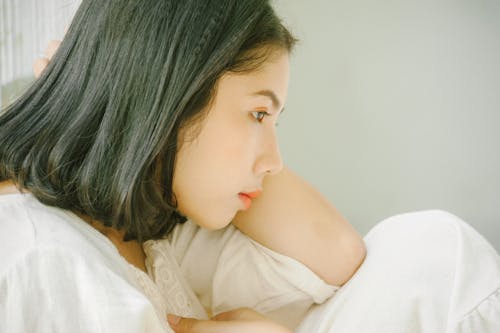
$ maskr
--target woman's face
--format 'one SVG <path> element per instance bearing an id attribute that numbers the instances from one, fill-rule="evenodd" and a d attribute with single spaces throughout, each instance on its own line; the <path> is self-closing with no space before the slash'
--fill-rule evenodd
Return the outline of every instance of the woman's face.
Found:
<path id="1" fill-rule="evenodd" d="M 225 74 L 219 81 L 215 98 L 197 137 L 183 143 L 176 157 L 173 185 L 173 190 L 177 199 L 178 209 L 181 213 L 202 227 L 209 229 L 219 229 L 230 223 L 238 211 L 246 208 L 238 193 L 262 190 L 263 178 L 267 175 L 275 174 L 283 168 L 277 140 L 276 123 L 287 96 L 289 76 L 289 57 L 286 52 L 270 58 L 259 71 L 248 74 Z M 265 116 L 265 111 L 271 115 Z M 271 92 L 275 98 L 270 97 Z"/>

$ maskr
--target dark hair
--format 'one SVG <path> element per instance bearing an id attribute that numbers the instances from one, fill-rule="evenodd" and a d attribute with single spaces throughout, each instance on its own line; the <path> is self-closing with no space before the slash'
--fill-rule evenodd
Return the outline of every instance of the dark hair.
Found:
<path id="1" fill-rule="evenodd" d="M 161 238 L 186 219 L 176 210 L 177 204 L 172 188 L 175 157 L 181 143 L 180 130 L 200 123 L 213 98 L 218 80 L 225 72 L 247 73 L 258 69 L 269 56 L 279 50 L 290 52 L 297 41 L 283 25 L 267 0 L 156 0 L 83 0 L 61 45 L 40 78 L 33 82 L 27 91 L 0 114 L 0 180 L 10 179 L 20 188 L 28 189 L 40 202 L 87 215 L 117 229 L 126 231 L 124 240 L 144 240 Z"/>

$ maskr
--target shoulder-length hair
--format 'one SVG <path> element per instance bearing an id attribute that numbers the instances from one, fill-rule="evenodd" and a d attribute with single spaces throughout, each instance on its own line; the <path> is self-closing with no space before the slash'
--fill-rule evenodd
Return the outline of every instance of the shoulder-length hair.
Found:
<path id="1" fill-rule="evenodd" d="M 177 223 L 186 222 L 186 217 L 176 210 L 177 204 L 172 188 L 175 157 L 182 141 L 181 130 L 200 122 L 213 99 L 217 80 L 226 72 L 247 73 L 255 70 L 277 49 L 290 52 L 297 41 L 283 25 L 267 0 L 156 0 L 83 0 L 58 50 L 43 73 L 28 90 L 0 114 L 0 180 L 10 179 L 21 189 L 29 190 L 40 202 L 87 215 L 109 227 L 125 231 L 125 239 L 142 241 L 164 237 Z"/>

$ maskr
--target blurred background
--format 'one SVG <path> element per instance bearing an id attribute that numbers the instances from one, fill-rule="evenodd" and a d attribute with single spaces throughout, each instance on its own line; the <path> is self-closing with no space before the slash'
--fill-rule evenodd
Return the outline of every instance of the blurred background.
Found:
<path id="1" fill-rule="evenodd" d="M 79 0 L 0 0 L 0 107 L 4 107 L 23 92 L 34 79 L 32 67 L 34 60 L 43 53 L 50 39 L 63 39 L 65 27 L 70 24 L 72 18 L 80 2 Z"/>
<path id="2" fill-rule="evenodd" d="M 392 215 L 418 210 L 441 209 L 451 212 L 469 223 L 500 252 L 500 2 L 493 0 L 448 0 L 434 1 L 360 0 L 272 0 L 277 12 L 296 36 L 301 40 L 291 60 L 291 79 L 285 113 L 281 117 L 278 129 L 283 158 L 287 165 L 311 183 L 364 235 L 377 223 Z M 4 107 L 21 93 L 33 79 L 32 62 L 44 50 L 50 39 L 61 39 L 78 5 L 79 0 L 0 0 L 0 103 Z"/>

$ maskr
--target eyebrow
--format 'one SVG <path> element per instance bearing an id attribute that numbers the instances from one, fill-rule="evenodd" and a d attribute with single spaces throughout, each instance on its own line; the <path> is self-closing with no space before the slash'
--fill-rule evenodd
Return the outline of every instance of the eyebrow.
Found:
<path id="1" fill-rule="evenodd" d="M 250 95 L 253 96 L 265 96 L 270 98 L 273 104 L 274 108 L 278 108 L 281 104 L 277 96 L 272 90 L 266 90 L 268 89 L 264 90 L 260 90 Z M 280 112 L 281 113 L 283 113 L 285 109 L 285 107 L 283 107 Z"/>

